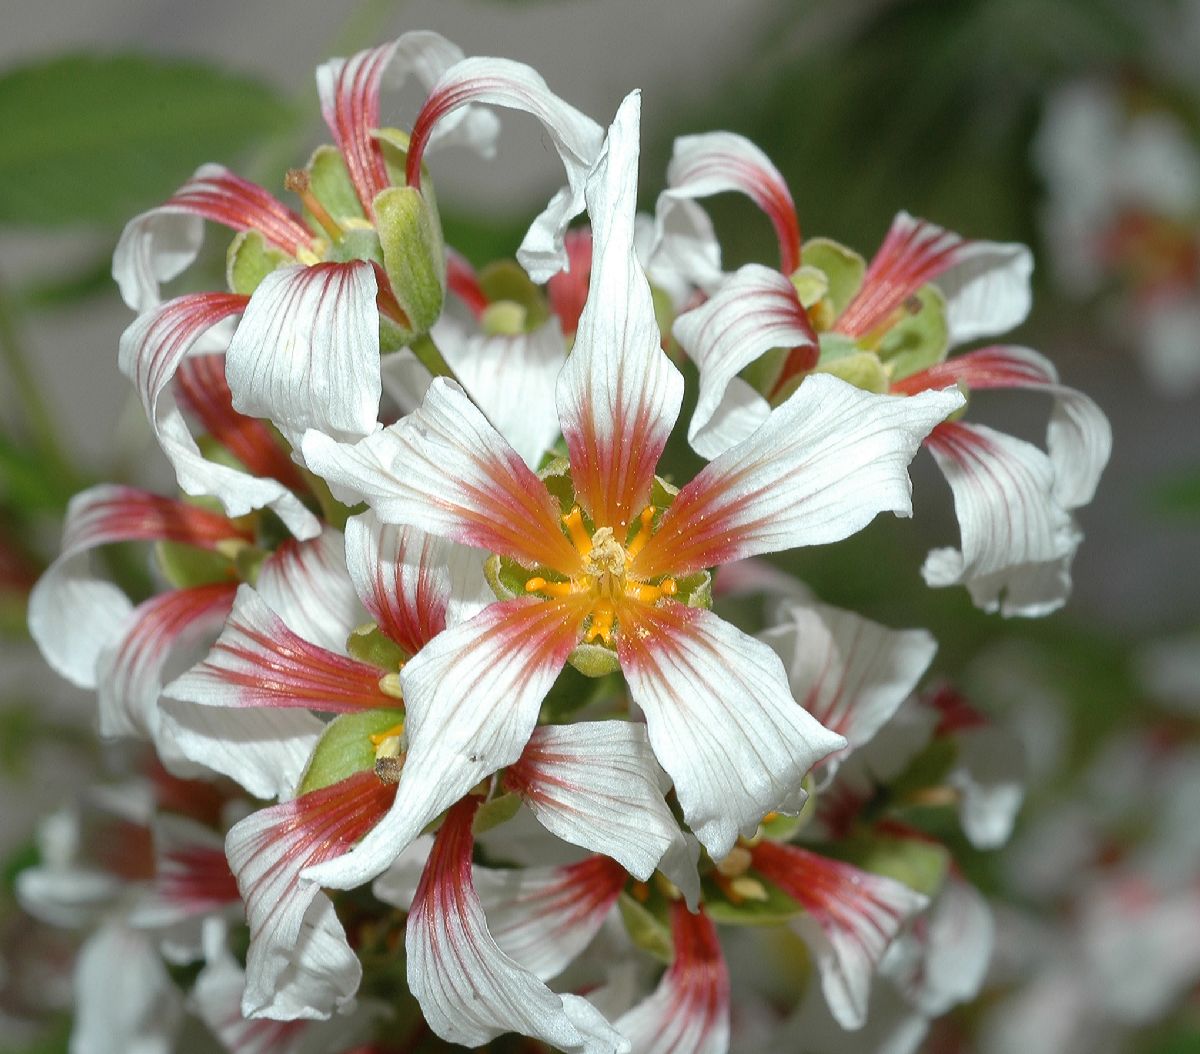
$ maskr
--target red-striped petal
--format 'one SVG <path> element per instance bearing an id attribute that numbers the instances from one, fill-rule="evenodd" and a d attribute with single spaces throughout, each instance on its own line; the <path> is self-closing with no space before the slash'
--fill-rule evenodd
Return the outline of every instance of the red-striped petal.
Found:
<path id="1" fill-rule="evenodd" d="M 591 228 L 583 227 L 568 231 L 563 241 L 568 263 L 567 268 L 551 277 L 546 286 L 546 292 L 550 307 L 560 321 L 563 333 L 568 338 L 574 335 L 587 299 L 593 254 L 593 238 Z"/>

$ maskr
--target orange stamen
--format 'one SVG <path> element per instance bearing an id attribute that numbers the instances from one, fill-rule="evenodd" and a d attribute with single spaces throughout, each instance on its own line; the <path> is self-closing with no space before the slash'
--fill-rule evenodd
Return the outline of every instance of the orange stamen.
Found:
<path id="1" fill-rule="evenodd" d="M 612 636 L 615 619 L 615 611 L 610 602 L 600 601 L 593 607 L 590 625 L 585 635 L 585 641 L 591 644 L 598 636 L 606 644 L 612 645 Z"/>
<path id="2" fill-rule="evenodd" d="M 401 722 L 383 731 L 369 734 L 369 738 L 373 746 L 377 749 L 388 739 L 398 737 L 402 735 L 404 730 L 404 724 Z"/>
<path id="3" fill-rule="evenodd" d="M 345 233 L 311 190 L 309 176 L 303 169 L 290 169 L 285 176 L 285 189 L 297 194 L 307 210 L 333 240 L 338 241 Z"/>
<path id="4" fill-rule="evenodd" d="M 639 519 L 639 526 L 637 532 L 626 548 L 630 559 L 635 558 L 651 537 L 651 526 L 655 513 L 654 505 L 648 505 L 641 513 Z"/>
<path id="5" fill-rule="evenodd" d="M 531 577 L 525 584 L 526 592 L 540 592 L 552 597 L 564 598 L 573 595 L 577 590 L 574 584 L 570 582 L 551 582 L 542 577 Z"/>
<path id="6" fill-rule="evenodd" d="M 582 512 L 577 505 L 570 513 L 562 517 L 562 522 L 566 528 L 573 544 L 582 557 L 586 559 L 592 549 L 592 541 L 583 524 Z"/>
<path id="7" fill-rule="evenodd" d="M 674 596 L 678 590 L 676 581 L 669 577 L 664 579 L 657 585 L 632 581 L 626 581 L 625 590 L 626 595 L 644 604 L 653 604 L 665 596 Z"/>

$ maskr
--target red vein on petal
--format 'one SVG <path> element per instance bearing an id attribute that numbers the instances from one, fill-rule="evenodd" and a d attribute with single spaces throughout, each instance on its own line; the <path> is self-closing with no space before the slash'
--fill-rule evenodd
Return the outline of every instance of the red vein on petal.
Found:
<path id="1" fill-rule="evenodd" d="M 252 529 L 238 525 L 223 515 L 196 506 L 127 486 L 109 485 L 89 491 L 84 499 L 72 507 L 63 540 L 63 551 L 87 548 L 117 542 L 143 540 L 179 542 L 210 550 L 230 539 L 254 540 Z"/>
<path id="2" fill-rule="evenodd" d="M 164 203 L 164 207 L 182 208 L 237 231 L 258 230 L 269 241 L 293 257 L 312 243 L 313 236 L 299 215 L 294 212 L 261 187 L 219 166 L 214 166 L 204 174 L 195 176 L 181 187 Z"/>
<path id="3" fill-rule="evenodd" d="M 990 389 L 1018 387 L 1037 387 L 1056 384 L 1058 379 L 1049 363 L 1020 354 L 1016 349 L 994 346 L 959 355 L 896 382 L 891 390 L 898 394 L 912 395 L 925 390 L 940 389 L 961 382 L 974 389 Z"/>
<path id="4" fill-rule="evenodd" d="M 593 254 L 592 234 L 589 227 L 568 229 L 564 238 L 564 247 L 569 265 L 568 269 L 557 273 L 550 278 L 546 286 L 546 292 L 552 312 L 559 318 L 563 333 L 568 338 L 574 335 L 578 327 L 578 323 L 587 299 Z"/>

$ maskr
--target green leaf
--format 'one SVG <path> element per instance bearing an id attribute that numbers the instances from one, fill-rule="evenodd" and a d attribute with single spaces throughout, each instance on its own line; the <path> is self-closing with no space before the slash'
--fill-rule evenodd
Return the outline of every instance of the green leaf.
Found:
<path id="1" fill-rule="evenodd" d="M 404 713 L 400 710 L 373 710 L 364 713 L 344 714 L 330 722 L 318 743 L 297 789 L 297 796 L 329 786 L 354 774 L 375 767 L 375 748 L 370 739 L 370 735 L 384 732 L 403 723 Z"/>
<path id="2" fill-rule="evenodd" d="M 290 111 L 273 89 L 256 80 L 192 62 L 169 61 L 137 55 L 102 57 L 75 54 L 25 66 L 0 75 L 0 224 L 58 226 L 76 223 L 118 223 L 165 198 L 203 161 L 229 161 L 247 146 L 291 120 Z"/>

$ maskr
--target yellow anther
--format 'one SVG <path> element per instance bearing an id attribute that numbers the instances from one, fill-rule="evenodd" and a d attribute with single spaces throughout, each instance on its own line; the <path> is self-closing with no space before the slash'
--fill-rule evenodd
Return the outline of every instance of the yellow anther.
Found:
<path id="1" fill-rule="evenodd" d="M 590 540 L 590 550 L 586 557 L 586 571 L 593 576 L 612 575 L 624 575 L 626 561 L 626 549 L 616 540 L 612 528 L 604 527 L 597 530 Z"/>
<path id="2" fill-rule="evenodd" d="M 592 540 L 585 529 L 581 509 L 576 505 L 569 514 L 562 516 L 562 522 L 566 527 L 572 542 L 579 553 L 586 559 L 592 548 Z"/>
<path id="3" fill-rule="evenodd" d="M 594 606 L 592 613 L 590 625 L 585 635 L 585 640 L 590 643 L 595 641 L 599 637 L 606 644 L 611 644 L 615 615 L 615 611 L 612 605 L 604 600 Z"/>
<path id="4" fill-rule="evenodd" d="M 651 537 L 651 528 L 656 510 L 653 505 L 649 505 L 644 508 L 639 517 L 639 528 L 627 547 L 627 551 L 631 559 L 637 555 Z"/>
<path id="5" fill-rule="evenodd" d="M 381 692 L 391 697 L 398 699 L 404 699 L 398 672 L 392 672 L 380 677 L 378 682 L 378 686 Z"/>
<path id="6" fill-rule="evenodd" d="M 308 174 L 303 169 L 292 169 L 287 172 L 285 179 L 285 188 L 298 196 L 308 211 L 333 240 L 337 241 L 342 237 L 344 232 L 312 191 Z"/>
<path id="7" fill-rule="evenodd" d="M 369 734 L 369 738 L 372 744 L 377 750 L 389 739 L 398 739 L 402 736 L 404 729 L 404 725 L 402 721 L 381 732 Z"/>
<path id="8" fill-rule="evenodd" d="M 735 845 L 725 857 L 716 863 L 716 868 L 719 873 L 728 878 L 736 878 L 749 870 L 752 860 L 751 853 L 741 845 Z"/>
<path id="9" fill-rule="evenodd" d="M 732 880 L 729 884 L 728 895 L 735 896 L 742 900 L 765 901 L 769 899 L 769 895 L 766 889 L 760 881 L 748 875 L 743 875 Z"/>
<path id="10" fill-rule="evenodd" d="M 239 554 L 244 550 L 252 547 L 252 544 L 243 539 L 235 537 L 231 537 L 222 540 L 215 545 L 216 551 L 231 561 L 236 560 Z"/>

